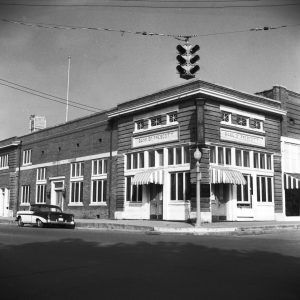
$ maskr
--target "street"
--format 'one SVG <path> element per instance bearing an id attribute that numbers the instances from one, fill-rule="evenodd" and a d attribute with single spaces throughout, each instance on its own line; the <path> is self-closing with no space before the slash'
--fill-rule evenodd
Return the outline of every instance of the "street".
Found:
<path id="1" fill-rule="evenodd" d="M 0 277 L 1 299 L 124 299 L 273 299 L 300 299 L 300 231 L 293 231 L 264 235 L 220 236 L 159 235 L 141 233 L 75 229 L 76 230 L 26 227 L 22 228 L 9 225 L 0 225 Z"/>

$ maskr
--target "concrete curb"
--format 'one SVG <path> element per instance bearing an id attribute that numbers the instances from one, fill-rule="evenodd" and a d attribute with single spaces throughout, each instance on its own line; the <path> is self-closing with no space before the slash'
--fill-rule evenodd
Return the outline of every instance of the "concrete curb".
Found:
<path id="1" fill-rule="evenodd" d="M 151 234 L 177 234 L 202 235 L 254 235 L 277 232 L 291 230 L 300 230 L 300 224 L 281 224 L 275 225 L 247 226 L 219 227 L 198 227 L 200 228 L 192 227 L 185 228 L 179 227 L 167 227 L 159 226 L 139 225 L 119 223 L 107 222 L 87 222 L 78 221 L 76 224 L 76 228 L 81 229 L 89 229 L 115 231 L 120 231 L 143 232 Z M 0 219 L 0 224 L 5 224 L 9 225 L 16 224 L 14 218 L 6 218 L 4 219 Z"/>

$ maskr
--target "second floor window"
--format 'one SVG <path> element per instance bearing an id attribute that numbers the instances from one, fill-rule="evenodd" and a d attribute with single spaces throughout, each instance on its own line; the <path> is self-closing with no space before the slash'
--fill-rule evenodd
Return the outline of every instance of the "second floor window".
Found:
<path id="1" fill-rule="evenodd" d="M 77 163 L 72 163 L 71 166 L 71 178 L 74 178 L 83 177 L 84 171 L 84 166 L 83 162 L 79 162 Z"/>
<path id="2" fill-rule="evenodd" d="M 228 123 L 232 122 L 231 121 L 231 113 L 227 112 L 223 112 L 222 115 L 222 121 Z"/>
<path id="3" fill-rule="evenodd" d="M 140 130 L 145 129 L 146 126 L 145 125 L 146 121 L 145 123 L 145 120 L 140 120 L 136 122 L 136 130 Z"/>
<path id="4" fill-rule="evenodd" d="M 7 168 L 8 166 L 8 154 L 0 156 L 0 169 L 3 168 Z"/>
<path id="5" fill-rule="evenodd" d="M 151 127 L 155 127 L 160 125 L 162 124 L 162 120 L 161 116 L 158 116 L 151 119 Z"/>
<path id="6" fill-rule="evenodd" d="M 96 175 L 107 174 L 107 159 L 99 159 L 97 160 L 93 160 L 93 162 L 92 175 Z M 83 175 L 84 174 L 80 175 L 83 176 Z"/>
<path id="7" fill-rule="evenodd" d="M 237 124 L 241 126 L 246 127 L 248 126 L 248 118 L 241 116 L 237 116 Z"/>
<path id="8" fill-rule="evenodd" d="M 176 123 L 177 121 L 177 112 L 173 112 L 168 114 L 168 120 L 167 118 L 168 122 L 169 123 Z"/>
<path id="9" fill-rule="evenodd" d="M 24 150 L 23 153 L 23 165 L 31 164 L 32 162 L 31 155 L 32 157 L 32 150 L 30 149 L 28 150 Z"/>

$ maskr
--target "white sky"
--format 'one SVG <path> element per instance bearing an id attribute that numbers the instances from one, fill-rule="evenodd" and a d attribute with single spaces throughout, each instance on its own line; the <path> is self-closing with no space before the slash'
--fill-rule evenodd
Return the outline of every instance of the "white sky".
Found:
<path id="1" fill-rule="evenodd" d="M 7 23 L 0 20 L 0 78 L 50 94 L 65 98 L 67 87 L 67 57 L 71 55 L 70 90 L 70 100 L 103 109 L 111 108 L 119 103 L 179 84 L 187 83 L 176 74 L 176 46 L 180 42 L 173 38 L 146 36 L 97 31 L 45 29 Z M 143 31 L 172 34 L 203 34 L 243 30 L 258 27 L 300 24 L 300 2 L 296 0 L 259 0 L 223 2 L 191 2 L 187 1 L 175 2 L 140 1 L 68 0 L 54 1 L 20 0 L 11 1 L 0 0 L 0 19 L 17 20 L 27 22 L 78 26 L 101 27 L 134 31 Z M 196 78 L 250 93 L 268 89 L 275 85 L 281 85 L 300 94 L 300 25 L 276 30 L 238 33 L 194 38 L 191 43 L 200 45 L 200 69 Z M 33 114 L 46 116 L 48 127 L 65 122 L 65 105 L 53 102 L 0 85 L 0 139 L 26 134 L 29 130 L 29 116 Z M 256 7 L 175 9 L 171 8 L 143 8 L 101 7 L 5 6 L 4 3 L 75 4 L 93 3 L 118 5 L 189 6 L 210 6 L 284 4 L 299 4 L 291 6 Z M 89 112 L 69 107 L 69 120 L 89 114 Z"/>

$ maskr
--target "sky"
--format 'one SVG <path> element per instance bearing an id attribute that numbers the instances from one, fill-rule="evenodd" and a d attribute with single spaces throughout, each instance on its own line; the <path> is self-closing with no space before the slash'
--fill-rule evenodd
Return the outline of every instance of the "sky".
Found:
<path id="1" fill-rule="evenodd" d="M 300 94 L 300 0 L 256 0 L 184 1 L 156 0 L 151 1 L 81 0 L 0 0 L 0 140 L 29 133 L 29 117 L 33 114 L 46 117 L 48 127 L 64 123 L 66 118 L 66 105 L 38 97 L 7 86 L 10 82 L 35 90 L 67 99 L 68 56 L 71 56 L 70 69 L 69 100 L 78 102 L 101 110 L 111 108 L 120 103 L 180 84 L 189 82 L 180 78 L 176 70 L 176 46 L 184 43 L 172 37 L 142 35 L 126 33 L 121 34 L 121 30 L 136 32 L 142 31 L 175 35 L 197 35 L 189 41 L 200 46 L 200 70 L 195 78 L 249 93 L 253 93 L 271 88 L 275 85 L 280 85 Z M 97 30 L 66 30 L 8 23 L 3 20 L 82 27 L 114 28 L 117 32 Z M 68 120 L 86 116 L 93 112 L 69 106 Z M 250 31 L 251 28 L 260 28 L 265 26 L 278 27 L 286 25 L 290 26 L 266 31 Z M 103 6 L 91 6 L 95 4 Z"/>

